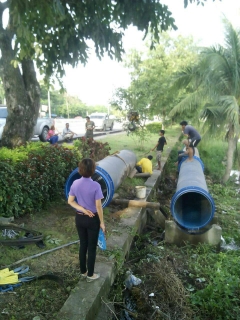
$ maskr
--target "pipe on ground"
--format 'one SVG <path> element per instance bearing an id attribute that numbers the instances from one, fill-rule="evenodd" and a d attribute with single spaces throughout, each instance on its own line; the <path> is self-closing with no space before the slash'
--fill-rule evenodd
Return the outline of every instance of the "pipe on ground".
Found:
<path id="1" fill-rule="evenodd" d="M 171 212 L 173 217 L 175 221 L 181 228 L 189 231 L 193 230 L 194 231 L 199 230 L 206 226 L 212 219 L 214 215 L 215 210 L 215 206 L 214 201 L 210 195 L 206 184 L 205 177 L 203 171 L 203 166 L 202 162 L 198 157 L 194 157 L 192 162 L 186 160 L 181 163 L 178 180 L 176 192 L 173 197 L 171 201 Z"/>
<path id="2" fill-rule="evenodd" d="M 106 207 L 111 201 L 116 190 L 120 185 L 124 179 L 128 176 L 135 167 L 137 160 L 136 155 L 132 151 L 128 150 L 121 150 L 121 151 L 112 155 L 108 156 L 102 160 L 96 163 L 96 169 L 94 174 L 91 178 L 99 183 L 101 187 L 104 197 L 102 201 L 102 208 Z M 70 175 L 67 180 L 65 186 L 65 196 L 68 198 L 69 191 L 72 184 L 75 180 L 81 178 L 81 176 L 78 172 L 78 168 L 76 168 Z"/>

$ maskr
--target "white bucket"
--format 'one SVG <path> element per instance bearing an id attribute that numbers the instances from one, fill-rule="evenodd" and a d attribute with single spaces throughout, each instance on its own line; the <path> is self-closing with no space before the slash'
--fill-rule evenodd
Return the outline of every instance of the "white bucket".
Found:
<path id="1" fill-rule="evenodd" d="M 145 198 L 146 196 L 146 187 L 144 186 L 136 186 L 135 189 L 136 197 L 140 199 Z"/>

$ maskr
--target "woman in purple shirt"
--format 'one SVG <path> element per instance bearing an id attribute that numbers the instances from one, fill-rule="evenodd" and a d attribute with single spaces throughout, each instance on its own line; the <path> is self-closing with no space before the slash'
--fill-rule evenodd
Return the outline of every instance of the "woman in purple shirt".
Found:
<path id="1" fill-rule="evenodd" d="M 98 240 L 98 236 L 100 228 L 105 232 L 105 227 L 103 219 L 103 213 L 101 201 L 103 197 L 101 186 L 90 178 L 94 174 L 96 165 L 92 159 L 86 158 L 79 163 L 79 172 L 82 177 L 74 181 L 70 189 L 68 200 L 68 204 L 77 210 L 75 220 L 80 242 L 79 256 L 80 264 L 81 276 L 87 279 L 87 283 L 93 281 L 99 278 L 101 274 L 94 273 L 94 268 L 96 256 L 96 249 Z M 86 258 L 88 252 L 88 262 Z"/>

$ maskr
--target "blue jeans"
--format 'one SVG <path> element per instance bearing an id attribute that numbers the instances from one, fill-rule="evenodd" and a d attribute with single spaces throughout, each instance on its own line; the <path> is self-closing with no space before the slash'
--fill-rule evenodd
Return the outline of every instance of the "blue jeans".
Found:
<path id="1" fill-rule="evenodd" d="M 58 142 L 58 136 L 56 135 L 51 137 L 46 141 L 50 142 L 50 144 L 54 144 Z"/>

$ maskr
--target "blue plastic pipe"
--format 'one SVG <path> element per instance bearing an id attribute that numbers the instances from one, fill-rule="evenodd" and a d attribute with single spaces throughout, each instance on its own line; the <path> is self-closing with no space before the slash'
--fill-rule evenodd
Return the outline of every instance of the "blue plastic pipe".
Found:
<path id="1" fill-rule="evenodd" d="M 212 219 L 214 215 L 215 210 L 215 206 L 214 201 L 210 195 L 206 184 L 205 177 L 203 171 L 203 166 L 202 161 L 198 158 L 194 156 L 193 161 L 188 162 L 187 159 L 181 163 L 178 180 L 176 192 L 173 197 L 171 201 L 171 212 L 173 217 L 175 221 L 182 229 L 186 229 L 189 231 L 193 230 L 194 231 L 199 230 L 206 226 Z"/>
<path id="2" fill-rule="evenodd" d="M 188 159 L 188 156 L 183 156 L 181 160 L 178 165 L 178 172 L 180 172 L 181 166 L 184 161 Z M 196 156 L 192 157 L 197 160 L 201 164 L 202 168 L 203 172 L 204 170 L 204 164 L 200 158 Z"/>
<path id="3" fill-rule="evenodd" d="M 121 150 L 121 151 L 105 158 L 97 163 L 96 169 L 94 174 L 91 178 L 99 183 L 101 187 L 104 197 L 102 201 L 102 208 L 106 207 L 111 201 L 115 191 L 119 187 L 122 182 L 131 172 L 135 167 L 137 159 L 135 154 L 129 150 Z M 65 186 L 65 195 L 67 199 L 69 192 L 72 184 L 75 180 L 81 178 L 81 176 L 78 172 L 78 168 L 76 168 L 70 175 L 67 180 Z"/>

